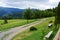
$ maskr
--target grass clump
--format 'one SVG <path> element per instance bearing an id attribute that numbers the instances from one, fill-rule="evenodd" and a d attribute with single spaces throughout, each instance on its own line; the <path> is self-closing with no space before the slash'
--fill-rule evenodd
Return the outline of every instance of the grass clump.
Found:
<path id="1" fill-rule="evenodd" d="M 30 31 L 36 31 L 38 29 L 34 27 L 30 27 Z"/>

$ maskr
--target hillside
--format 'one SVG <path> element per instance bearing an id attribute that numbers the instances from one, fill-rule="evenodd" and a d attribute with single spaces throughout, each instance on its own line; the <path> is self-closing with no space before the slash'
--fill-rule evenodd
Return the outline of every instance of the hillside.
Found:
<path id="1" fill-rule="evenodd" d="M 7 16 L 8 15 L 14 18 L 16 18 L 20 17 L 21 19 L 22 14 L 24 10 L 24 9 L 12 8 L 0 7 L 0 18 L 4 16 Z"/>

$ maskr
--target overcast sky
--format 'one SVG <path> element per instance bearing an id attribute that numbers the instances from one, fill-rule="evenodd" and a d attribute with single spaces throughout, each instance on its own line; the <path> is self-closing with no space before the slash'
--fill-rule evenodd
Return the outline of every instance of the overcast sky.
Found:
<path id="1" fill-rule="evenodd" d="M 12 7 L 10 8 L 14 7 L 12 8 L 18 8 L 23 9 L 30 8 L 41 9 L 45 9 L 52 8 L 57 6 L 60 0 L 0 0 L 0 7 Z"/>

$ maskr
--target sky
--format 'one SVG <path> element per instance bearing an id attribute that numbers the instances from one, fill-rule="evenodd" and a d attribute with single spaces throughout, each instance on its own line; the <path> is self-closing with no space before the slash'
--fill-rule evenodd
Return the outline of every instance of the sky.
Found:
<path id="1" fill-rule="evenodd" d="M 39 9 L 43 10 L 46 9 L 53 8 L 57 6 L 60 0 L 0 0 L 0 7 L 6 7 L 15 8 L 24 9 L 28 8 L 35 9 Z"/>

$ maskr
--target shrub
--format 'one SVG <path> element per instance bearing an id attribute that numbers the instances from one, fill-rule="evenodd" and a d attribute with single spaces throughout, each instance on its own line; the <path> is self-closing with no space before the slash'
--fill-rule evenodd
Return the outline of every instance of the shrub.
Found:
<path id="1" fill-rule="evenodd" d="M 38 29 L 34 27 L 30 27 L 30 31 L 34 31 Z"/>
<path id="2" fill-rule="evenodd" d="M 5 24 L 9 23 L 8 22 L 5 18 L 4 23 Z"/>
<path id="3" fill-rule="evenodd" d="M 49 21 L 49 23 L 52 23 L 54 21 Z"/>

